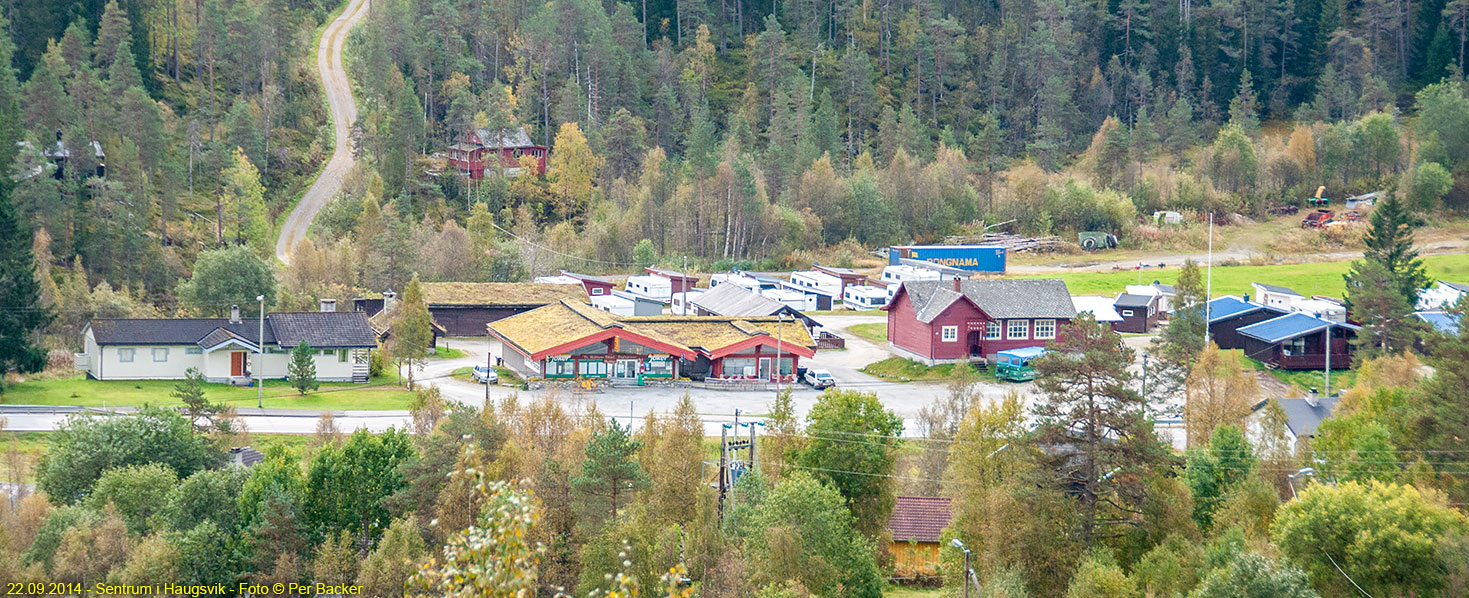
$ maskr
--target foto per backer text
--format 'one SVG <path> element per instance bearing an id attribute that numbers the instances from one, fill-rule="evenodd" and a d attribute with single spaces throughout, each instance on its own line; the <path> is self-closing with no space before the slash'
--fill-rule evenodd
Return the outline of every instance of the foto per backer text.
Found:
<path id="1" fill-rule="evenodd" d="M 122 585 L 97 583 L 89 593 L 96 595 L 135 596 L 222 596 L 226 595 L 253 596 L 303 595 L 320 596 L 361 596 L 361 587 L 353 585 L 334 585 L 322 583 L 292 583 L 257 584 L 243 583 L 234 588 L 224 584 L 202 585 L 187 585 L 171 583 L 162 583 L 147 585 Z M 9 595 L 42 595 L 50 593 L 43 587 L 49 584 L 11 584 Z M 26 586 L 42 586 L 28 592 Z"/>

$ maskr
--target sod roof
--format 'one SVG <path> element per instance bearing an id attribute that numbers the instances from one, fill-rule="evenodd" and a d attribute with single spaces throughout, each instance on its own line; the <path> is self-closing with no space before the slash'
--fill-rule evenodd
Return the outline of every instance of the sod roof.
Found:
<path id="1" fill-rule="evenodd" d="M 816 344 L 799 320 L 779 321 L 775 318 L 742 318 L 691 316 L 618 317 L 577 301 L 564 300 L 487 324 L 489 332 L 533 359 L 540 359 L 548 354 L 573 349 L 614 336 L 691 357 L 696 351 L 710 354 L 744 343 L 773 344 L 778 340 L 792 351 L 809 355 Z"/>
<path id="2" fill-rule="evenodd" d="M 421 284 L 426 304 L 432 306 L 529 306 L 553 304 L 565 299 L 587 301 L 587 295 L 582 285 L 571 285 L 544 283 L 504 282 L 429 282 Z"/>

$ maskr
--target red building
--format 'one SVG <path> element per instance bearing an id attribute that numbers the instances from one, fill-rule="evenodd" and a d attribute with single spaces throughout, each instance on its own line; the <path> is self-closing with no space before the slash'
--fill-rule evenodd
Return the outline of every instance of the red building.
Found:
<path id="1" fill-rule="evenodd" d="M 498 154 L 499 166 L 507 176 L 518 176 L 520 172 L 520 161 L 522 156 L 529 155 L 536 159 L 537 167 L 536 175 L 545 175 L 549 149 L 533 143 L 526 132 L 516 127 L 495 132 L 489 129 L 475 129 L 449 148 L 449 165 L 473 179 L 482 179 L 487 168 L 493 173 L 497 166 L 494 161 Z"/>
<path id="2" fill-rule="evenodd" d="M 888 312 L 888 338 L 891 350 L 895 355 L 930 365 L 973 359 L 992 360 L 997 351 L 1030 346 L 1045 346 L 1056 339 L 1060 328 L 1076 316 L 1076 311 L 1064 282 L 1058 279 L 1016 280 L 974 280 L 910 281 L 902 283 L 891 301 L 881 309 Z"/>

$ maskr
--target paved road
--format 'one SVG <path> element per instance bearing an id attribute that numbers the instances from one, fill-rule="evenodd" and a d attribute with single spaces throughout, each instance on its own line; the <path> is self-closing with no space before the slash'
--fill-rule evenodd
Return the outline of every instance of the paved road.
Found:
<path id="1" fill-rule="evenodd" d="M 904 418 L 909 436 L 919 432 L 916 419 L 920 409 L 949 392 L 943 383 L 892 383 L 858 372 L 864 365 L 888 357 L 886 349 L 844 330 L 855 324 L 884 321 L 882 316 L 818 316 L 827 328 L 847 339 L 847 350 L 818 352 L 808 365 L 830 370 L 840 387 L 875 393 L 885 406 Z M 673 410 L 681 395 L 688 393 L 705 422 L 706 434 L 718 436 L 721 424 L 731 422 L 737 409 L 744 417 L 759 417 L 769 412 L 775 391 L 725 391 L 696 388 L 615 388 L 587 395 L 604 413 L 639 425 L 647 412 L 666 413 Z M 466 352 L 463 358 L 430 361 L 415 376 L 424 383 L 438 387 L 445 398 L 466 405 L 481 406 L 487 395 L 495 402 L 519 391 L 499 384 L 491 387 L 450 377 L 454 370 L 486 362 L 494 341 L 483 338 L 452 338 L 441 341 L 446 345 Z M 304 434 L 313 433 L 320 411 L 246 408 L 237 411 L 252 432 Z M 57 428 L 70 414 L 85 410 L 78 407 L 54 407 L 0 406 L 0 417 L 8 419 L 7 429 L 18 431 L 45 431 Z M 337 425 L 345 431 L 364 427 L 372 431 L 405 426 L 412 420 L 408 411 L 334 411 Z M 986 400 L 995 401 L 1011 391 L 1034 394 L 1033 384 L 979 384 L 979 390 Z M 803 417 L 819 398 L 820 393 L 802 384 L 791 388 L 798 416 Z M 133 411 L 129 408 L 121 408 L 119 414 Z M 525 396 L 536 392 L 519 392 Z"/>
<path id="2" fill-rule="evenodd" d="M 289 263 L 289 255 L 297 242 L 305 238 L 315 216 L 340 190 L 343 178 L 350 170 L 354 162 L 349 132 L 357 117 L 357 112 L 348 79 L 342 61 L 342 50 L 348 33 L 366 13 L 367 0 L 351 0 L 340 16 L 323 31 L 317 54 L 317 66 L 327 99 L 335 134 L 334 151 L 325 167 L 288 216 L 280 231 L 275 250 L 277 257 L 283 262 Z"/>

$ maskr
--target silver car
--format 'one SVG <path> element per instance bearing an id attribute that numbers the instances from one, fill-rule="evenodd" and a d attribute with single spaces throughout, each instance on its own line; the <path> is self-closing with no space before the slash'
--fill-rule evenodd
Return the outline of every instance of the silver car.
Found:
<path id="1" fill-rule="evenodd" d="M 472 370 L 472 375 L 475 380 L 485 384 L 498 383 L 498 373 L 491 367 L 484 365 L 475 365 Z"/>

